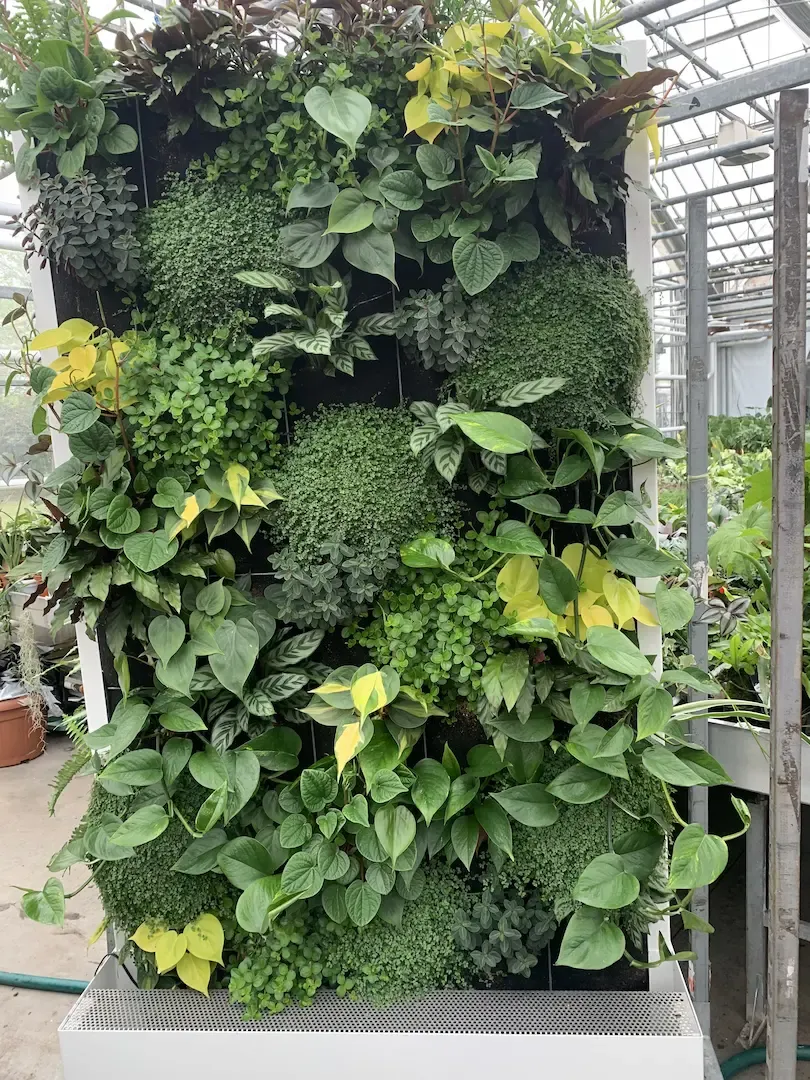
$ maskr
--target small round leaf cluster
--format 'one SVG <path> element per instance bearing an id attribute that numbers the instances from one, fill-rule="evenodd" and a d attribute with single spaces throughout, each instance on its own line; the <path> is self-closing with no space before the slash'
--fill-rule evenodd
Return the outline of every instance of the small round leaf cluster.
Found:
<path id="1" fill-rule="evenodd" d="M 176 323 L 184 333 L 234 325 L 245 321 L 245 312 L 259 314 L 266 298 L 261 291 L 236 280 L 235 274 L 243 270 L 283 271 L 277 234 L 285 219 L 279 200 L 269 193 L 250 196 L 231 183 L 204 184 L 198 181 L 173 180 L 163 197 L 143 213 L 138 232 L 142 247 L 142 268 L 147 287 L 146 300 L 160 320 Z"/>
<path id="2" fill-rule="evenodd" d="M 503 607 L 495 587 L 496 570 L 473 582 L 460 579 L 443 570 L 414 569 L 401 565 L 379 596 L 374 619 L 345 631 L 352 644 L 359 644 L 368 650 L 375 664 L 395 667 L 403 683 L 421 689 L 449 711 L 460 697 L 474 701 L 480 693 L 482 671 L 490 655 L 510 648 L 506 634 L 509 621 L 502 614 Z M 452 568 L 473 577 L 482 573 L 497 557 L 481 544 L 476 531 L 469 531 L 455 543 L 456 559 Z"/>
<path id="3" fill-rule="evenodd" d="M 219 915 L 233 906 L 233 890 L 223 875 L 211 873 L 193 876 L 174 871 L 172 867 L 188 847 L 191 837 L 175 815 L 166 829 L 157 839 L 136 848 L 134 856 L 114 861 L 100 861 L 95 868 L 95 879 L 106 916 L 121 930 L 130 935 L 142 923 L 165 925 L 171 928 L 180 928 L 206 912 Z M 105 814 L 111 813 L 122 819 L 127 818 L 133 798 L 113 796 L 96 783 L 93 788 L 87 813 L 84 820 L 87 825 L 100 824 Z M 182 774 L 173 799 L 185 819 L 192 820 L 209 793 L 194 782 L 188 774 Z"/>
<path id="4" fill-rule="evenodd" d="M 176 325 L 165 325 L 128 335 L 130 350 L 126 357 L 122 393 L 133 401 L 124 410 L 132 430 L 132 448 L 145 468 L 158 465 L 184 468 L 201 473 L 215 463 L 224 468 L 233 463 L 241 463 L 253 471 L 262 472 L 274 464 L 280 445 L 278 430 L 283 416 L 284 402 L 275 396 L 286 391 L 286 371 L 271 358 L 252 359 L 252 340 L 246 333 L 221 329 L 194 337 L 183 335 Z"/>
<path id="5" fill-rule="evenodd" d="M 396 563 L 394 554 L 403 542 L 453 517 L 453 501 L 441 491 L 442 483 L 437 473 L 413 455 L 409 443 L 413 420 L 404 408 L 383 409 L 370 405 L 353 405 L 320 410 L 313 417 L 297 422 L 294 441 L 283 456 L 274 480 L 283 500 L 279 505 L 277 530 L 281 543 L 286 545 L 276 563 L 287 601 L 286 616 L 299 624 L 310 625 L 332 597 L 341 609 L 341 618 L 368 607 Z"/>
<path id="6" fill-rule="evenodd" d="M 651 338 L 647 308 L 640 292 L 619 260 L 608 260 L 581 253 L 544 251 L 537 260 L 498 278 L 486 292 L 491 318 L 486 337 L 475 356 L 461 369 L 457 381 L 458 400 L 477 398 L 491 408 L 507 388 L 522 382 L 554 376 L 568 379 L 561 390 L 521 410 L 524 419 L 534 428 L 579 427 L 589 430 L 607 425 L 611 408 L 630 412 L 650 354 Z"/>
<path id="7" fill-rule="evenodd" d="M 457 278 L 453 277 L 444 283 L 441 293 L 428 290 L 413 291 L 399 306 L 401 322 L 397 333 L 407 354 L 417 360 L 426 368 L 454 374 L 472 356 L 485 339 L 490 321 L 489 306 L 480 296 L 470 297 L 464 293 Z"/>
<path id="8" fill-rule="evenodd" d="M 324 979 L 325 941 L 315 922 L 302 905 L 295 905 L 301 909 L 287 912 L 272 921 L 266 934 L 250 937 L 239 962 L 231 968 L 228 987 L 231 1002 L 245 1005 L 243 1020 L 259 1020 L 264 1013 L 277 1013 L 293 1003 L 304 1006 L 311 1004 Z"/>
<path id="9" fill-rule="evenodd" d="M 328 943 L 329 967 L 337 972 L 337 994 L 354 1000 L 367 998 L 380 1006 L 420 996 L 435 989 L 468 986 L 473 969 L 470 953 L 456 943 L 452 933 L 460 914 L 470 915 L 475 897 L 466 889 L 465 878 L 442 862 L 425 865 L 425 885 L 418 899 L 406 903 L 400 927 L 394 927 L 378 919 L 364 927 L 328 925 L 333 938 Z"/>
<path id="10" fill-rule="evenodd" d="M 135 235 L 136 203 L 131 200 L 137 186 L 126 182 L 128 169 L 113 166 L 100 175 L 82 171 L 73 178 L 42 176 L 38 177 L 39 197 L 36 203 L 20 217 L 20 227 L 26 232 L 22 240 L 26 267 L 35 255 L 71 272 L 89 289 L 97 290 L 109 285 L 124 291 L 132 290 L 138 280 L 140 265 L 140 245 Z"/>

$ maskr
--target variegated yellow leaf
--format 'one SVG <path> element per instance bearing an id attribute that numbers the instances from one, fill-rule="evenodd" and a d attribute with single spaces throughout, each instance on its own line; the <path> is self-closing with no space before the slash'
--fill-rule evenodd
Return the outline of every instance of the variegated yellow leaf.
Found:
<path id="1" fill-rule="evenodd" d="M 157 941 L 155 951 L 155 963 L 159 973 L 163 974 L 175 967 L 186 953 L 187 949 L 185 933 L 178 934 L 175 930 L 168 930 Z"/>
<path id="2" fill-rule="evenodd" d="M 202 509 L 199 504 L 197 498 L 193 493 L 186 497 L 180 516 L 169 532 L 169 538 L 173 539 L 182 531 L 190 527 L 200 514 Z"/>
<path id="3" fill-rule="evenodd" d="M 406 134 L 418 129 L 428 124 L 428 107 L 430 100 L 425 94 L 419 94 L 409 100 L 404 109 L 404 117 L 406 124 Z"/>
<path id="4" fill-rule="evenodd" d="M 217 964 L 222 964 L 222 951 L 224 943 L 224 932 L 221 924 L 217 917 L 207 912 L 185 926 L 184 930 L 188 951 L 200 959 L 207 960 Z"/>
<path id="5" fill-rule="evenodd" d="M 446 130 L 446 126 L 436 122 L 432 122 L 415 129 L 417 135 L 428 143 L 432 144 L 439 135 Z"/>
<path id="6" fill-rule="evenodd" d="M 416 63 L 404 76 L 408 81 L 415 82 L 424 77 L 429 73 L 431 66 L 431 58 L 427 57 L 421 61 Z"/>
<path id="7" fill-rule="evenodd" d="M 30 347 L 32 350 L 41 351 L 53 348 L 60 348 L 68 344 L 71 340 L 71 332 L 63 326 L 57 328 L 44 331 L 36 335 L 30 342 Z"/>
<path id="8" fill-rule="evenodd" d="M 544 24 L 531 8 L 522 4 L 518 11 L 520 22 L 546 41 L 550 41 L 550 34 Z"/>
<path id="9" fill-rule="evenodd" d="M 95 365 L 97 357 L 97 350 L 93 345 L 89 345 L 78 346 L 70 350 L 69 357 L 71 368 L 80 378 L 89 378 Z"/>
<path id="10" fill-rule="evenodd" d="M 639 593 L 634 584 L 626 578 L 618 578 L 613 572 L 607 572 L 603 578 L 603 589 L 606 600 L 615 616 L 617 625 L 622 626 L 630 620 L 636 618 L 641 605 Z"/>
<path id="11" fill-rule="evenodd" d="M 614 625 L 612 616 L 608 610 L 599 604 L 594 604 L 580 611 L 580 618 L 585 627 L 589 627 L 598 625 L 610 627 Z"/>
<path id="12" fill-rule="evenodd" d="M 351 682 L 351 695 L 353 703 L 359 713 L 362 720 L 385 706 L 388 702 L 382 675 L 374 666 L 369 664 L 359 668 Z"/>
<path id="13" fill-rule="evenodd" d="M 232 464 L 225 470 L 224 479 L 233 500 L 237 507 L 241 507 L 243 496 L 249 485 L 249 481 L 250 477 L 249 472 L 244 466 L 237 464 Z"/>
<path id="14" fill-rule="evenodd" d="M 70 336 L 69 340 L 65 344 L 69 348 L 85 344 L 97 330 L 96 326 L 84 319 L 80 318 L 71 318 L 60 324 L 59 330 L 68 332 Z"/>
<path id="15" fill-rule="evenodd" d="M 496 580 L 496 587 L 498 594 L 502 600 L 509 601 L 519 594 L 538 594 L 538 580 L 537 565 L 529 555 L 516 555 L 509 559 L 501 569 Z"/>
<path id="16" fill-rule="evenodd" d="M 265 503 L 256 491 L 255 491 L 249 486 L 247 486 L 242 494 L 241 505 L 246 506 L 255 506 L 264 507 Z"/>
<path id="17" fill-rule="evenodd" d="M 165 927 L 156 926 L 152 926 L 146 923 L 142 923 L 131 936 L 130 940 L 134 941 L 136 945 L 144 951 L 150 953 L 155 951 L 158 941 L 166 932 Z"/>
<path id="18" fill-rule="evenodd" d="M 88 940 L 87 947 L 89 948 L 97 942 L 106 931 L 109 921 L 109 917 L 105 916 Z"/>
<path id="19" fill-rule="evenodd" d="M 187 951 L 177 964 L 176 969 L 177 976 L 188 986 L 207 996 L 209 996 L 208 988 L 212 967 L 209 961 L 195 956 Z"/>
<path id="20" fill-rule="evenodd" d="M 367 720 L 365 723 L 358 718 L 353 719 L 339 726 L 335 737 L 334 750 L 337 766 L 337 774 L 339 778 L 347 763 L 353 759 L 364 747 L 367 741 L 367 723 L 373 730 L 373 726 Z"/>
<path id="21" fill-rule="evenodd" d="M 582 558 L 582 544 L 576 543 L 567 546 L 563 551 L 560 558 L 574 576 L 578 576 L 585 588 L 598 594 L 603 592 L 602 581 L 604 574 L 610 570 L 610 566 L 607 561 L 599 558 L 589 549 L 586 554 L 583 568 L 580 574 L 580 565 Z"/>

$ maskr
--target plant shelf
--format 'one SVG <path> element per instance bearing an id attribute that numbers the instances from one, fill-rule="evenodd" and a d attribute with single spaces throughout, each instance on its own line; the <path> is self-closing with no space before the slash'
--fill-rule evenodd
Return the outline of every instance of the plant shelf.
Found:
<path id="1" fill-rule="evenodd" d="M 770 779 L 769 764 L 769 746 L 770 732 L 768 728 L 755 726 L 750 727 L 723 720 L 710 720 L 710 735 L 709 750 L 721 764 L 732 779 L 734 786 L 753 793 L 768 795 Z M 801 803 L 810 804 L 810 746 L 803 742 L 801 750 L 802 758 Z"/>
<path id="2" fill-rule="evenodd" d="M 268 1068 L 305 1079 L 329 1075 L 336 1080 L 371 1080 L 379 1075 L 380 1061 L 385 1060 L 386 1080 L 411 1080 L 415 1075 L 434 1076 L 451 1071 L 470 1080 L 488 1080 L 504 1068 L 533 1073 L 542 1061 L 543 1071 L 559 1080 L 579 1080 L 588 1074 L 634 1080 L 703 1080 L 703 1037 L 686 989 L 648 992 L 484 991 L 446 991 L 379 1010 L 371 1004 L 338 999 L 334 993 L 322 990 L 310 1008 L 292 1007 L 256 1022 L 241 1021 L 242 1007 L 229 1004 L 226 991 L 213 991 L 209 1000 L 184 991 L 117 989 L 117 961 L 108 960 L 60 1026 L 59 1033 L 65 1080 L 107 1080 L 112 1060 L 118 1080 L 167 1080 L 181 1076 L 235 1074 Z"/>

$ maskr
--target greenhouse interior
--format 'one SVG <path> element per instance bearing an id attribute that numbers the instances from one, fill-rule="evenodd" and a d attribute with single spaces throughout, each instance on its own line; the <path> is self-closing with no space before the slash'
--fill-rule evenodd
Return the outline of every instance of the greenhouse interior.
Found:
<path id="1" fill-rule="evenodd" d="M 810 625 L 807 280 L 809 0 L 254 0 L 0 0 L 0 818 L 0 1080 L 170 1080 L 243 1074 L 355 1080 L 492 1076 L 504 1067 L 569 1080 L 595 1075 L 636 1080 L 810 1077 L 810 793 Z"/>

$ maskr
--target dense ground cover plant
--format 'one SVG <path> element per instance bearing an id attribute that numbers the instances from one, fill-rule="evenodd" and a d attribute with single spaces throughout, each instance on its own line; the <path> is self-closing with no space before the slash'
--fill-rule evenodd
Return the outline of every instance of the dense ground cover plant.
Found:
<path id="1" fill-rule="evenodd" d="M 663 910 L 689 918 L 690 897 L 724 869 L 730 836 L 713 836 L 679 817 L 671 788 L 728 783 L 722 768 L 686 734 L 696 714 L 757 716 L 755 704 L 718 699 L 675 704 L 688 688 L 716 695 L 717 684 L 685 661 L 656 673 L 648 627 L 679 632 L 696 610 L 681 559 L 654 546 L 647 493 L 627 490 L 630 465 L 684 452 L 630 412 L 650 341 L 642 299 L 620 266 L 555 249 L 614 216 L 626 182 L 619 161 L 632 129 L 648 123 L 661 70 L 626 78 L 615 60 L 615 36 L 557 12 L 549 27 L 531 6 L 478 14 L 341 5 L 337 23 L 317 6 L 260 14 L 190 2 L 140 38 L 121 40 L 118 76 L 168 117 L 167 136 L 204 132 L 206 142 L 181 142 L 172 160 L 202 159 L 142 215 L 142 295 L 128 332 L 73 319 L 23 345 L 22 365 L 36 403 L 34 431 L 46 448 L 46 421 L 60 424 L 72 454 L 43 485 L 54 528 L 36 566 L 62 615 L 103 628 L 122 696 L 102 729 L 73 728 L 81 770 L 95 779 L 89 814 L 51 863 L 49 881 L 21 898 L 26 915 L 60 925 L 70 896 L 97 882 L 109 917 L 126 930 L 142 986 L 225 986 L 249 1017 L 311 1000 L 321 985 L 383 1003 L 449 985 L 491 985 L 508 976 L 536 984 L 547 963 L 587 970 L 648 963 L 643 936 Z M 304 418 L 279 403 L 292 379 L 306 387 L 306 401 L 339 400 L 344 387 L 365 403 L 315 408 Z M 374 365 L 393 407 L 370 401 L 356 359 Z M 84 864 L 88 876 L 68 892 L 59 874 Z M 432 287 L 398 305 L 397 283 Z M 408 384 L 432 400 L 406 401 Z M 659 580 L 642 595 L 634 578 Z"/>
<path id="2" fill-rule="evenodd" d="M 146 300 L 158 319 L 177 325 L 182 333 L 209 332 L 244 321 L 244 313 L 259 314 L 262 294 L 236 277 L 237 272 L 259 267 L 266 271 L 280 270 L 279 229 L 283 222 L 281 205 L 272 194 L 246 195 L 237 185 L 224 182 L 211 185 L 174 178 L 161 198 L 143 214 L 138 232 L 144 277 L 147 283 Z"/>
<path id="3" fill-rule="evenodd" d="M 38 192 L 37 202 L 20 216 L 18 232 L 22 230 L 26 268 L 34 256 L 71 271 L 89 288 L 95 290 L 111 285 L 124 291 L 132 291 L 138 279 L 140 246 L 134 234 L 136 204 L 131 200 L 137 186 L 127 182 L 128 170 L 115 167 L 97 175 L 82 171 L 69 181 L 59 177 L 38 177 L 35 182 Z"/>
<path id="4" fill-rule="evenodd" d="M 397 568 L 396 550 L 410 535 L 452 514 L 452 500 L 440 492 L 439 483 L 411 453 L 409 443 L 412 425 L 407 410 L 383 410 L 372 406 L 349 406 L 320 412 L 315 417 L 297 422 L 294 440 L 274 476 L 284 499 L 274 525 L 284 545 L 273 563 L 281 583 L 282 617 L 304 625 L 336 625 L 369 605 L 390 572 Z"/>
<path id="5" fill-rule="evenodd" d="M 460 370 L 456 383 L 459 399 L 466 401 L 476 396 L 487 406 L 493 406 L 506 387 L 526 381 L 551 377 L 566 378 L 567 384 L 551 398 L 527 406 L 521 416 L 544 432 L 551 427 L 607 427 L 611 408 L 632 413 L 636 388 L 651 347 L 645 302 L 620 265 L 588 255 L 546 252 L 540 259 L 495 283 L 485 294 L 490 313 L 490 329 L 469 363 Z"/>
<path id="6" fill-rule="evenodd" d="M 132 427 L 132 447 L 148 471 L 171 467 L 186 470 L 193 476 L 213 467 L 239 463 L 250 470 L 265 473 L 277 462 L 284 411 L 283 396 L 287 388 L 287 371 L 272 355 L 255 352 L 252 337 L 243 330 L 219 329 L 192 335 L 171 324 L 157 324 L 127 336 L 129 348 L 123 382 L 127 421 Z"/>

